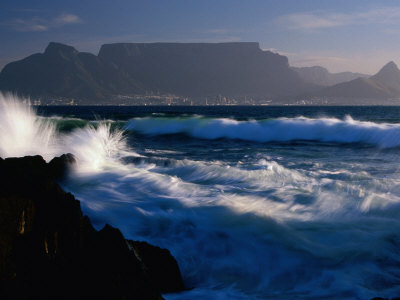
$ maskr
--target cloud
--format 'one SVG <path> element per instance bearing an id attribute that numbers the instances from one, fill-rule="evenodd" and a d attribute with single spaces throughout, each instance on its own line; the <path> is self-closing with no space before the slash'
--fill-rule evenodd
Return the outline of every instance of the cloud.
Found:
<path id="1" fill-rule="evenodd" d="M 82 22 L 80 18 L 76 15 L 70 14 L 63 14 L 54 19 L 55 23 L 62 25 L 73 24 L 81 23 Z"/>
<path id="2" fill-rule="evenodd" d="M 378 24 L 400 24 L 400 7 L 384 7 L 386 8 L 372 9 L 364 12 L 342 13 L 311 12 L 289 14 L 287 15 L 283 15 L 275 19 L 275 23 L 284 28 L 292 30 L 315 30 L 338 27 L 353 25 Z"/>
<path id="3" fill-rule="evenodd" d="M 48 26 L 47 26 L 45 21 L 39 18 L 23 19 L 18 18 L 13 21 L 8 23 L 9 27 L 16 31 L 27 32 L 35 32 L 46 31 L 48 30 Z"/>
<path id="4" fill-rule="evenodd" d="M 67 25 L 81 23 L 82 21 L 77 15 L 71 14 L 62 14 L 54 18 L 49 19 L 45 19 L 37 17 L 28 18 L 22 19 L 24 18 L 18 18 L 11 21 L 5 22 L 1 25 L 5 25 L 15 31 L 26 32 L 40 32 L 47 31 L 53 28 Z"/>

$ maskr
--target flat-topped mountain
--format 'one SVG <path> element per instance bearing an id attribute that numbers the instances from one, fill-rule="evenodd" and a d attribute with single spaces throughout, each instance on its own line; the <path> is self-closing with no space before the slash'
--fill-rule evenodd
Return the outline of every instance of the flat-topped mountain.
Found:
<path id="1" fill-rule="evenodd" d="M 304 83 L 295 72 L 289 68 L 287 57 L 267 51 L 262 51 L 257 43 L 131 43 L 129 44 L 107 44 L 102 46 L 99 53 L 99 57 L 120 67 L 134 78 L 138 79 L 146 88 L 186 95 L 197 96 L 210 96 L 220 94 L 234 96 L 266 96 L 270 97 L 288 95 L 294 95 L 309 89 L 310 85 Z"/>
<path id="2" fill-rule="evenodd" d="M 400 71 L 394 62 L 389 62 L 376 74 L 368 78 L 360 78 L 347 82 L 342 83 L 326 88 L 318 93 L 322 96 L 338 97 L 349 98 L 374 98 L 379 99 L 396 98 L 400 97 Z"/>
<path id="3" fill-rule="evenodd" d="M 98 56 L 88 53 L 79 52 L 72 47 L 57 43 L 50 43 L 44 53 L 35 54 L 19 61 L 13 62 L 5 66 L 0 74 L 0 90 L 16 92 L 20 94 L 34 96 L 62 97 L 91 100 L 95 103 L 110 104 L 110 99 L 117 95 L 133 95 L 149 93 L 173 94 L 183 96 L 215 96 L 221 94 L 227 96 L 284 97 L 309 92 L 316 89 L 314 85 L 304 82 L 295 71 L 290 68 L 286 57 L 267 51 L 261 50 L 258 43 L 133 43 L 107 44 L 102 46 Z"/>
<path id="4" fill-rule="evenodd" d="M 359 78 L 363 78 L 370 77 L 370 75 L 360 73 L 346 72 L 334 73 L 330 73 L 327 69 L 320 66 L 313 66 L 311 67 L 292 67 L 293 70 L 297 72 L 304 81 L 314 84 L 322 86 L 330 86 L 349 81 Z"/>

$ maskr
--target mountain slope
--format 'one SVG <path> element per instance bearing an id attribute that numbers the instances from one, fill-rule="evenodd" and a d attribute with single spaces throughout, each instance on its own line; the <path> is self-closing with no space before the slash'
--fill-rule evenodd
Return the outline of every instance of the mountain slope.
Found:
<path id="1" fill-rule="evenodd" d="M 316 90 L 315 86 L 305 82 L 289 67 L 287 58 L 271 52 L 261 50 L 258 43 L 149 43 L 107 44 L 102 46 L 98 56 L 87 53 L 80 53 L 72 47 L 57 43 L 50 43 L 44 53 L 32 55 L 22 60 L 6 65 L 0 74 L 0 90 L 16 92 L 24 95 L 84 99 L 92 103 L 111 104 L 116 95 L 128 96 L 144 94 L 148 92 L 194 97 L 201 96 L 216 96 L 221 94 L 227 96 L 248 96 L 264 98 L 290 96 Z"/>
<path id="2" fill-rule="evenodd" d="M 102 46 L 99 53 L 99 57 L 111 62 L 123 69 L 133 77 L 138 79 L 145 86 L 162 91 L 192 96 L 210 96 L 219 94 L 237 96 L 275 96 L 292 95 L 309 90 L 313 85 L 304 83 L 294 71 L 289 68 L 287 57 L 270 52 L 261 50 L 258 43 L 131 43 L 127 44 L 107 44 Z"/>
<path id="3" fill-rule="evenodd" d="M 293 70 L 297 72 L 304 81 L 318 85 L 323 86 L 330 86 L 349 81 L 359 78 L 365 78 L 370 76 L 365 74 L 359 73 L 345 72 L 335 73 L 331 73 L 325 68 L 318 66 L 313 66 L 311 67 L 292 67 Z"/>
<path id="4" fill-rule="evenodd" d="M 26 95 L 35 96 L 50 96 L 71 98 L 94 99 L 103 99 L 113 93 L 117 93 L 121 90 L 128 92 L 142 91 L 135 81 L 117 67 L 90 53 L 80 53 L 72 47 L 57 43 L 50 43 L 43 54 L 34 54 L 22 60 L 6 65 L 0 74 L 0 89 L 15 92 Z"/>
<path id="5" fill-rule="evenodd" d="M 400 97 L 400 71 L 394 62 L 389 62 L 376 74 L 368 78 L 360 78 L 347 82 L 342 83 L 326 88 L 319 92 L 319 96 L 341 97 L 348 98 L 370 98 L 383 99 Z"/>

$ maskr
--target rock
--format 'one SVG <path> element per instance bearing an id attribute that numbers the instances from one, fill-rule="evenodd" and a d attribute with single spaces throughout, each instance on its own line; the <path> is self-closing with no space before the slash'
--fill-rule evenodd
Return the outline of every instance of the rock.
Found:
<path id="1" fill-rule="evenodd" d="M 56 157 L 51 160 L 48 165 L 49 172 L 51 177 L 54 178 L 63 178 L 69 170 L 73 164 L 75 164 L 76 160 L 72 154 L 68 153 L 69 154 L 64 154 L 59 157 Z"/>
<path id="2" fill-rule="evenodd" d="M 128 241 L 129 245 L 133 248 L 137 257 L 143 263 L 147 270 L 152 281 L 160 288 L 161 292 L 173 292 L 182 291 L 184 288 L 182 277 L 177 263 L 174 257 L 170 254 L 169 250 L 153 246 L 145 242 Z"/>
<path id="3" fill-rule="evenodd" d="M 177 286 L 184 287 L 168 279 L 176 278 L 176 271 L 171 266 L 171 257 L 166 256 L 165 250 L 154 250 L 152 246 L 141 247 L 139 251 L 146 265 L 136 257 L 119 230 L 107 225 L 100 231 L 94 230 L 88 217 L 82 215 L 79 202 L 73 195 L 62 190 L 53 180 L 65 174 L 65 168 L 74 161 L 72 156 L 66 155 L 51 161 L 48 165 L 40 156 L 0 159 L 0 181 L 2 185 L 0 192 L 0 299 L 50 298 L 65 299 L 90 298 L 123 299 L 163 299 L 159 291 L 178 291 Z M 154 274 L 153 270 L 159 271 L 152 264 L 156 262 L 167 266 L 171 274 L 164 270 L 161 274 Z M 172 287 L 166 286 L 167 281 Z"/>

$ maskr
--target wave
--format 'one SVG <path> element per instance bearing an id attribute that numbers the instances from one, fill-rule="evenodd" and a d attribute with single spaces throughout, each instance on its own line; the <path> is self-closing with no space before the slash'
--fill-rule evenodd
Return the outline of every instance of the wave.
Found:
<path id="1" fill-rule="evenodd" d="M 38 118 L 31 106 L 28 99 L 21 99 L 12 95 L 4 95 L 0 93 L 0 157 L 34 155 L 41 155 L 47 159 L 53 158 L 56 153 L 56 146 L 57 142 L 55 125 L 47 120 Z"/>
<path id="2" fill-rule="evenodd" d="M 116 161 L 126 150 L 127 148 L 123 134 L 123 132 L 119 130 L 111 130 L 111 125 L 108 123 L 101 123 L 96 127 L 90 124 L 82 128 L 76 129 L 64 137 L 63 141 L 65 148 L 77 158 L 79 165 L 79 170 L 92 171 L 99 170 L 105 167 L 108 162 Z"/>
<path id="3" fill-rule="evenodd" d="M 47 160 L 51 160 L 55 156 L 67 153 L 72 153 L 76 158 L 78 162 L 77 170 L 82 171 L 96 171 L 106 167 L 108 163 L 115 162 L 120 156 L 124 154 L 127 148 L 124 138 L 123 131 L 116 128 L 112 128 L 113 121 L 90 121 L 74 118 L 65 118 L 55 117 L 45 118 L 37 115 L 35 111 L 30 104 L 29 99 L 22 99 L 10 94 L 4 95 L 0 93 L 0 156 L 5 158 L 7 157 L 31 155 L 40 155 Z M 136 155 L 133 151 L 129 155 Z"/>
<path id="4" fill-rule="evenodd" d="M 2 96 L 0 108 L 0 156 L 11 156 L 40 154 L 48 158 L 67 152 L 73 153 L 78 161 L 76 169 L 62 184 L 80 200 L 85 214 L 90 216 L 97 229 L 106 223 L 119 227 L 127 238 L 144 240 L 168 249 L 177 259 L 187 286 L 197 288 L 178 295 L 167 295 L 169 299 L 254 299 L 275 298 L 280 295 L 282 299 L 296 298 L 315 299 L 342 298 L 369 299 L 378 294 L 386 297 L 399 293 L 399 234 L 400 192 L 397 166 L 400 156 L 396 151 L 384 151 L 378 155 L 379 161 L 365 162 L 363 154 L 374 156 L 377 152 L 370 149 L 350 149 L 354 156 L 350 156 L 339 149 L 325 153 L 327 157 L 315 159 L 308 150 L 295 149 L 293 155 L 283 151 L 272 153 L 257 146 L 256 152 L 248 151 L 243 146 L 238 155 L 228 159 L 219 154 L 209 153 L 196 157 L 191 150 L 171 148 L 154 142 L 158 138 L 147 140 L 141 153 L 140 142 L 131 144 L 142 156 L 129 149 L 125 133 L 113 122 L 54 117 L 46 118 L 37 116 L 30 106 L 11 96 Z M 149 135 L 182 134 L 204 139 L 226 138 L 261 142 L 303 140 L 348 143 L 367 143 L 382 147 L 394 147 L 399 145 L 399 125 L 356 121 L 348 117 L 343 120 L 329 118 L 309 119 L 301 117 L 266 120 L 240 121 L 229 119 L 209 119 L 199 116 L 171 118 L 157 116 L 133 119 L 125 124 L 127 130 Z"/>
<path id="5" fill-rule="evenodd" d="M 210 140 L 217 139 L 233 139 L 258 142 L 290 142 L 295 140 L 341 143 L 360 143 L 367 144 L 383 148 L 400 147 L 400 124 L 378 123 L 354 120 L 349 115 L 345 119 L 327 118 L 310 119 L 305 117 L 272 119 L 268 120 L 258 120 L 240 121 L 225 118 L 213 119 L 201 117 L 181 118 L 155 118 L 149 117 L 132 119 L 126 124 L 125 128 L 131 131 L 135 131 L 145 135 L 185 134 L 191 137 Z"/>

